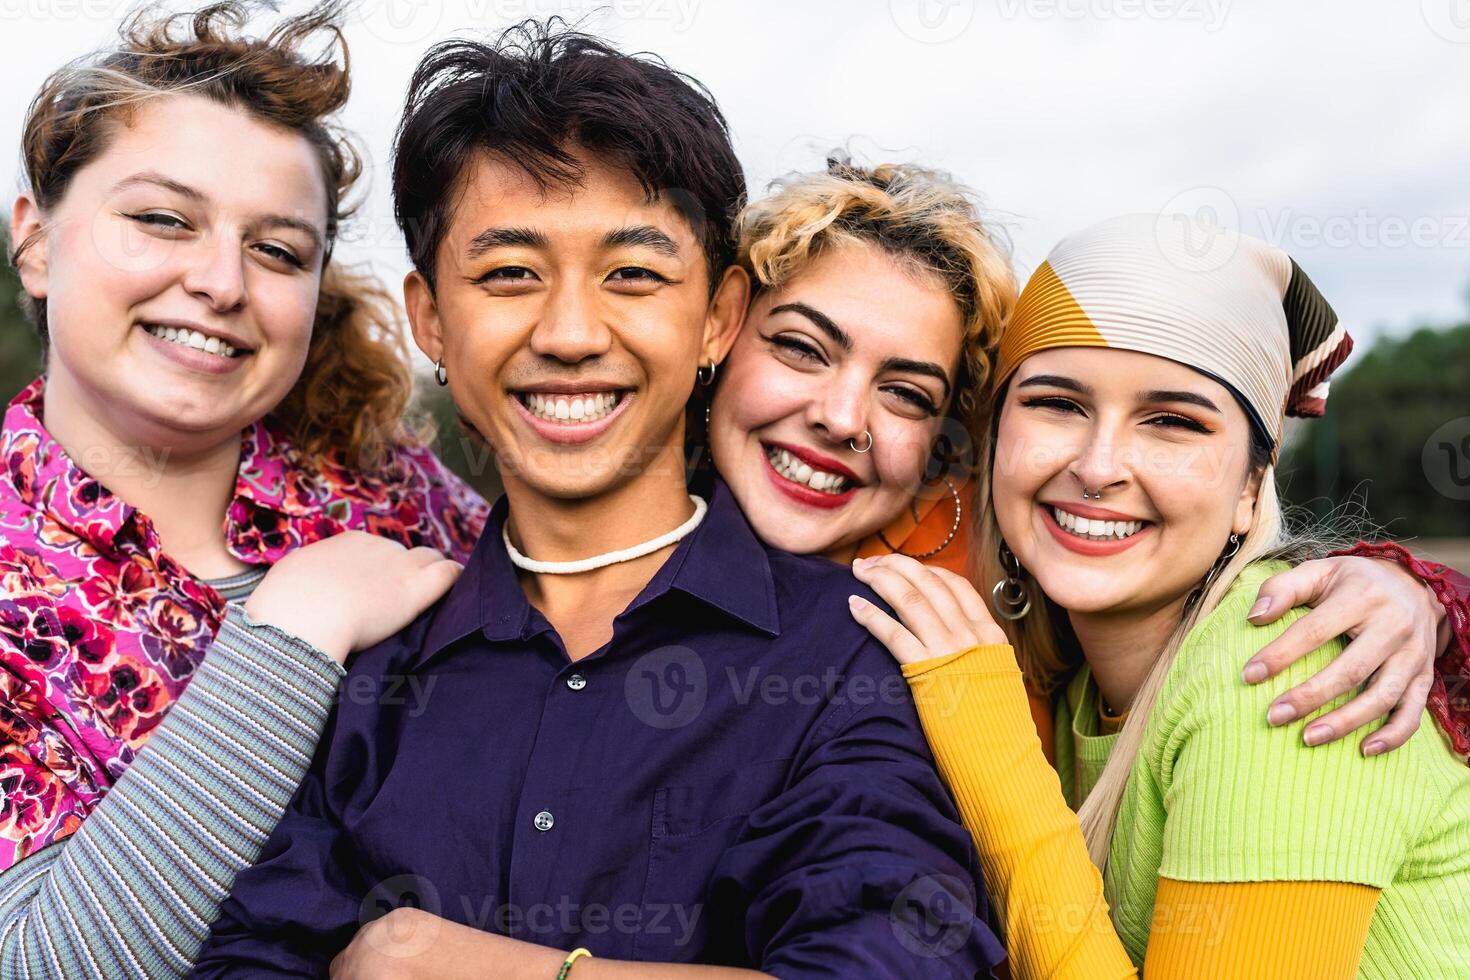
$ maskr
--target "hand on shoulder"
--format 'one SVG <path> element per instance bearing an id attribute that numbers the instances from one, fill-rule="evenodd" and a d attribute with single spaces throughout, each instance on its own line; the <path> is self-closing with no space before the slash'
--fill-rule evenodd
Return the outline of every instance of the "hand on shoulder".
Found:
<path id="1" fill-rule="evenodd" d="M 311 643 L 341 664 L 349 653 L 383 641 L 405 627 L 449 590 L 464 567 L 429 547 L 406 548 L 400 543 L 360 531 L 347 531 L 292 552 L 272 567 L 245 604 L 245 612 L 256 622 L 271 625 Z"/>
<path id="2" fill-rule="evenodd" d="M 962 651 L 978 645 L 1006 644 L 1009 640 L 993 620 L 983 599 L 968 580 L 948 570 L 926 565 L 902 554 L 857 560 L 853 567 L 854 574 L 893 607 L 900 619 L 896 620 L 871 603 L 854 595 L 849 602 L 853 617 L 879 640 L 901 664 L 909 664 Z"/>

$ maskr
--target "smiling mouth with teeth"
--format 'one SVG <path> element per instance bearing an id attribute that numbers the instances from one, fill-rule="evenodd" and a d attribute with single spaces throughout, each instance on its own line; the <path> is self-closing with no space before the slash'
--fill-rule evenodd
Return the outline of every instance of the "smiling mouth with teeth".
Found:
<path id="1" fill-rule="evenodd" d="M 151 324 L 144 324 L 143 329 L 151 335 L 162 340 L 188 347 L 225 358 L 234 358 L 243 355 L 246 351 L 239 350 L 217 337 L 211 336 L 191 329 Z"/>
<path id="2" fill-rule="evenodd" d="M 769 445 L 766 449 L 768 459 L 776 472 L 786 479 L 796 483 L 803 484 L 814 490 L 834 495 L 845 493 L 853 485 L 851 480 L 839 474 L 813 468 L 786 450 Z"/>
<path id="3" fill-rule="evenodd" d="M 1150 524 L 1146 521 L 1127 521 L 1090 519 L 1077 516 L 1053 506 L 1047 507 L 1058 525 L 1065 531 L 1074 536 L 1088 540 L 1099 541 L 1121 540 L 1135 535 Z"/>
<path id="4" fill-rule="evenodd" d="M 620 390 L 574 395 L 527 393 L 517 393 L 516 397 L 531 414 L 549 422 L 570 424 L 596 421 L 612 413 L 623 399 L 625 392 Z"/>

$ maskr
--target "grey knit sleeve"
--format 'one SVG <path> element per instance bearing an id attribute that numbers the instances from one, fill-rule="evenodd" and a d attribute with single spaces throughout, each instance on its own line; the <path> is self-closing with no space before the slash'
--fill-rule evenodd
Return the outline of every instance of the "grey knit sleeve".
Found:
<path id="1" fill-rule="evenodd" d="M 0 873 L 0 977 L 173 977 L 188 972 L 237 873 L 254 861 L 305 774 L 339 690 L 344 669 L 303 640 L 250 620 L 240 605 L 231 602 L 222 627 L 187 688 L 131 765 L 77 832 Z"/>

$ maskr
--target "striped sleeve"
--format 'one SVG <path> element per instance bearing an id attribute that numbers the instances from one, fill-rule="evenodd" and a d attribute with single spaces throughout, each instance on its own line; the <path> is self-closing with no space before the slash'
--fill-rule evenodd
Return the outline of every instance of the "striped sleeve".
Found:
<path id="1" fill-rule="evenodd" d="M 132 765 L 74 835 L 43 850 L 0 875 L 0 977 L 173 977 L 188 972 L 237 873 L 255 860 L 307 770 L 341 683 L 343 669 L 305 641 L 250 620 L 240 605 L 231 602 L 224 624 L 188 687 Z"/>

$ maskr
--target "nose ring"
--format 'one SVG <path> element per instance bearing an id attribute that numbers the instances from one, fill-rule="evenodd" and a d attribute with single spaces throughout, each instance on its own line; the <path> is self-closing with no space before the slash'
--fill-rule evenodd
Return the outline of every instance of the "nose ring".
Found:
<path id="1" fill-rule="evenodd" d="M 1090 499 L 1095 500 L 1100 500 L 1102 495 L 1101 490 L 1094 492 L 1090 492 L 1088 488 L 1084 485 L 1082 493 L 1084 500 Z"/>
<path id="2" fill-rule="evenodd" d="M 848 445 L 853 451 L 860 454 L 865 454 L 870 450 L 873 444 L 873 438 L 868 430 L 864 430 L 863 435 L 867 436 L 867 443 L 863 448 L 859 449 L 855 443 L 855 439 L 848 439 Z"/>

